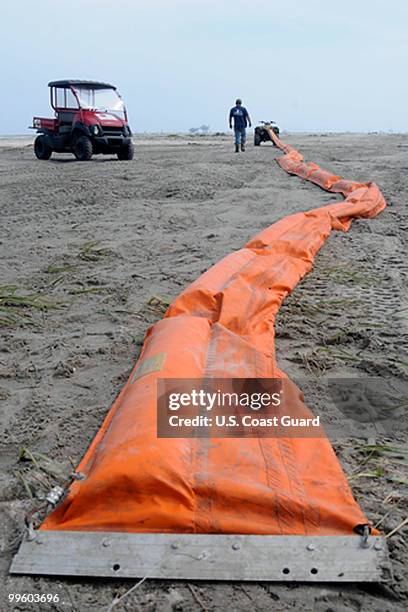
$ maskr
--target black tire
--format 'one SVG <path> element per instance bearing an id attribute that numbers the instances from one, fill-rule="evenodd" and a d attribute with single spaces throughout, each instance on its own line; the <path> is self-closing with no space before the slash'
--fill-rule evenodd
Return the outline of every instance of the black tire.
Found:
<path id="1" fill-rule="evenodd" d="M 132 142 L 130 142 L 120 148 L 117 154 L 118 159 L 121 160 L 132 160 L 134 156 L 134 146 Z"/>
<path id="2" fill-rule="evenodd" d="M 34 151 L 37 158 L 41 160 L 47 160 L 51 157 L 52 153 L 52 149 L 47 143 L 44 136 L 40 135 L 35 139 L 34 146 Z"/>
<path id="3" fill-rule="evenodd" d="M 272 128 L 274 133 L 278 138 L 279 136 L 279 128 L 277 126 L 273 126 L 273 128 Z M 277 146 L 273 140 L 272 142 L 273 146 Z"/>
<path id="4" fill-rule="evenodd" d="M 254 134 L 254 146 L 260 146 L 261 142 L 261 138 L 259 134 L 256 131 Z"/>
<path id="5" fill-rule="evenodd" d="M 88 161 L 91 159 L 93 152 L 93 148 L 91 140 L 85 136 L 80 136 L 74 143 L 73 151 L 75 156 L 77 160 L 82 161 Z"/>

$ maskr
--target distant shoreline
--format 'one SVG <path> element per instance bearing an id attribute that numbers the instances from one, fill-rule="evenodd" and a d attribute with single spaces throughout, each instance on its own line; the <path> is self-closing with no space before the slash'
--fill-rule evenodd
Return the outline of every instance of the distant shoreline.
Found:
<path id="1" fill-rule="evenodd" d="M 395 136 L 408 134 L 408 131 L 371 131 L 342 131 L 330 130 L 324 131 L 320 130 L 314 131 L 292 131 L 282 130 L 281 133 L 288 135 L 311 135 L 315 136 L 328 135 L 376 135 L 376 134 L 384 136 L 390 135 Z M 150 138 L 148 137 L 156 138 L 187 137 L 191 139 L 202 139 L 208 137 L 226 136 L 230 135 L 230 130 L 226 130 L 222 131 L 218 131 L 199 134 L 191 134 L 188 132 L 137 132 L 134 133 L 135 138 L 141 137 Z M 37 134 L 34 130 L 32 133 L 22 134 L 0 134 L 0 140 L 9 139 L 26 139 L 33 140 Z M 247 131 L 252 132 L 251 128 Z"/>
<path id="2" fill-rule="evenodd" d="M 182 146 L 187 145 L 216 146 L 231 140 L 232 136 L 231 132 L 226 131 L 204 134 L 174 133 L 135 133 L 133 137 L 136 146 L 157 146 L 164 143 L 168 146 Z M 283 139 L 288 139 L 300 137 L 304 137 L 315 140 L 321 138 L 328 138 L 333 137 L 349 139 L 357 139 L 369 136 L 388 137 L 393 138 L 404 137 L 408 133 L 370 132 L 290 132 L 282 131 Z M 11 149 L 23 149 L 26 147 L 32 147 L 37 133 L 25 135 L 0 135 L 0 150 Z"/>

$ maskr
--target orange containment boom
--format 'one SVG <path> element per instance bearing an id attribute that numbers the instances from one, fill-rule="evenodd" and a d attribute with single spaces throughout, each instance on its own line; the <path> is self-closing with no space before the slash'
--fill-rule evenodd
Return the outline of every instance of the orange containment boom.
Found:
<path id="1" fill-rule="evenodd" d="M 243 248 L 225 257 L 190 285 L 172 302 L 164 318 L 149 329 L 138 362 L 77 469 L 82 477 L 71 484 L 65 498 L 46 519 L 35 536 L 41 547 L 26 539 L 14 561 L 11 572 L 62 574 L 256 580 L 378 580 L 387 549 L 375 531 L 368 536 L 368 521 L 354 499 L 343 472 L 326 436 L 314 438 L 157 438 L 157 379 L 250 378 L 288 379 L 276 364 L 274 344 L 274 321 L 282 301 L 312 267 L 315 256 L 333 229 L 347 230 L 355 217 L 374 217 L 385 208 L 385 200 L 375 183 L 363 184 L 341 179 L 304 160 L 298 151 L 280 141 L 270 129 L 270 137 L 285 154 L 278 161 L 282 168 L 331 192 L 344 194 L 345 201 L 285 217 L 250 240 Z M 292 385 L 291 405 L 307 412 L 301 393 Z"/>

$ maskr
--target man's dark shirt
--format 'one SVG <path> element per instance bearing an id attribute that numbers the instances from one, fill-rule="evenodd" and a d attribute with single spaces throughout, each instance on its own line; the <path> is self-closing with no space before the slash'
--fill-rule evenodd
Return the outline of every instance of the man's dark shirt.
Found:
<path id="1" fill-rule="evenodd" d="M 239 106 L 234 106 L 230 111 L 229 120 L 234 119 L 234 129 L 243 129 L 247 127 L 248 123 L 248 113 L 245 107 Z"/>

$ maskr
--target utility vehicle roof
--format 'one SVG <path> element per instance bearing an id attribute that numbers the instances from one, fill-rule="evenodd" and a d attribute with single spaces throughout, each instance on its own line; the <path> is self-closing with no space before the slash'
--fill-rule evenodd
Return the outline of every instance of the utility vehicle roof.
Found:
<path id="1" fill-rule="evenodd" d="M 110 84 L 102 82 L 91 81 L 87 80 L 69 80 L 71 79 L 66 80 L 50 81 L 47 86 L 52 87 L 67 88 L 72 86 L 81 88 L 86 89 L 111 89 L 116 90 L 116 87 Z"/>

